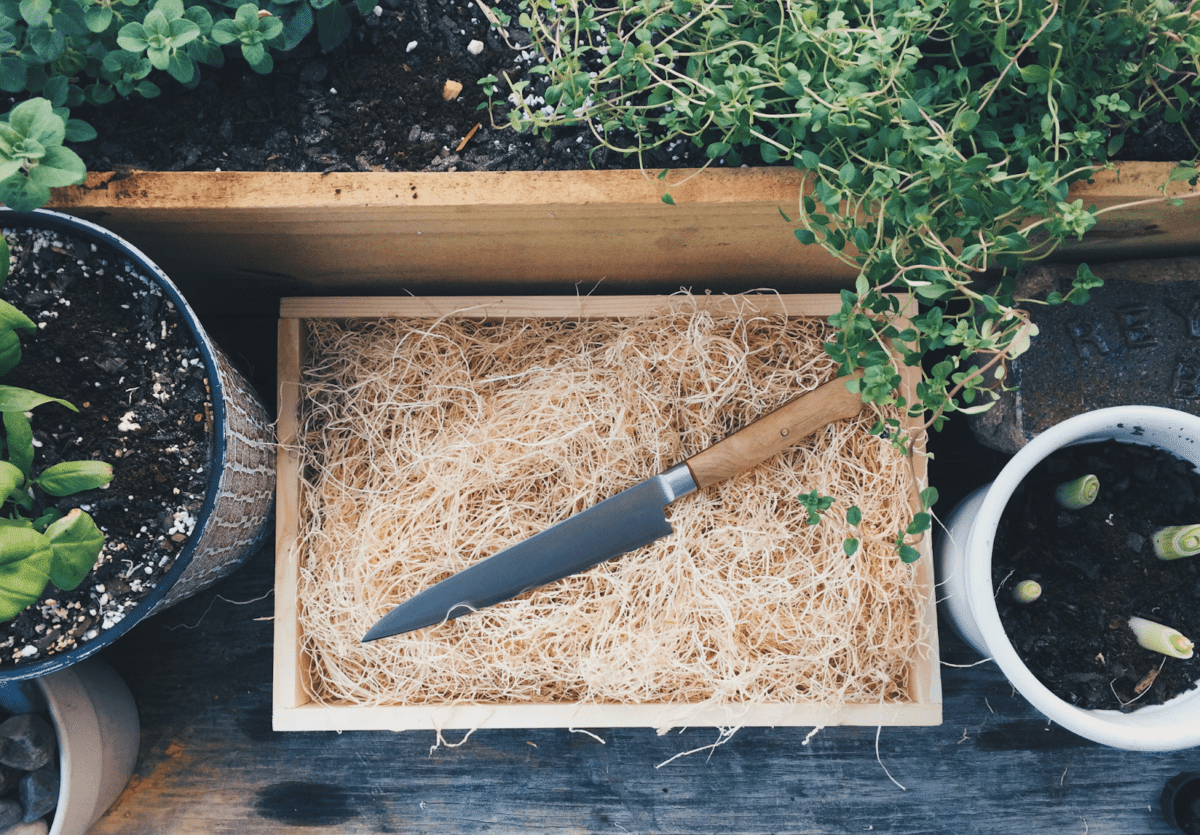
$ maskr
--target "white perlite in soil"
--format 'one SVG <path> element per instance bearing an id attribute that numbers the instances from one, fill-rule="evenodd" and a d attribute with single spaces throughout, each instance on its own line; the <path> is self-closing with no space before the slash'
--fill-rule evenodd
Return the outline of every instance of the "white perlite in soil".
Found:
<path id="1" fill-rule="evenodd" d="M 24 337 L 22 363 L 0 381 L 64 399 L 78 407 L 77 413 L 53 403 L 31 412 L 35 441 L 35 473 L 61 460 L 107 460 L 115 470 L 109 487 L 59 499 L 38 493 L 37 502 L 66 509 L 78 506 L 93 516 L 107 540 L 96 567 L 76 590 L 65 592 L 50 585 L 41 599 L 11 622 L 0 624 L 0 666 L 32 662 L 72 650 L 122 623 L 169 571 L 191 532 L 204 499 L 210 462 L 211 402 L 202 357 L 182 316 L 157 285 L 126 258 L 105 252 L 93 244 L 50 231 L 5 229 L 12 253 L 12 274 L 0 294 L 38 324 L 38 332 Z"/>

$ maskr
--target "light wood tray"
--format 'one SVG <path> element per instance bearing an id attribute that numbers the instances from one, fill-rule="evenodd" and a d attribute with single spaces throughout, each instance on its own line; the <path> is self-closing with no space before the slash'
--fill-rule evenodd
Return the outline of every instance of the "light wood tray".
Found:
<path id="1" fill-rule="evenodd" d="M 928 657 L 912 659 L 911 702 L 876 704 L 753 704 L 714 708 L 701 712 L 689 705 L 533 704 L 511 705 L 460 704 L 370 707 L 314 703 L 308 686 L 310 671 L 301 647 L 297 600 L 300 568 L 296 544 L 299 530 L 299 457 L 297 451 L 300 370 L 305 356 L 303 321 L 312 319 L 463 316 L 475 318 L 530 317 L 600 318 L 630 316 L 692 303 L 681 297 L 631 296 L 591 297 L 458 297 L 428 297 L 288 298 L 282 299 L 278 351 L 278 480 L 273 726 L 277 731 L 450 729 L 536 727 L 620 727 L 726 726 L 935 725 L 941 722 L 941 690 L 930 536 L 924 536 L 918 546 L 923 555 L 914 568 L 924 605 L 921 614 L 929 639 Z M 828 317 L 841 307 L 837 295 L 763 295 L 755 303 L 762 310 L 800 317 Z M 927 485 L 924 459 L 917 456 L 918 489 Z M 727 303 L 722 297 L 711 297 L 704 302 L 715 307 Z M 905 386 L 915 386 L 915 370 L 911 370 Z"/>

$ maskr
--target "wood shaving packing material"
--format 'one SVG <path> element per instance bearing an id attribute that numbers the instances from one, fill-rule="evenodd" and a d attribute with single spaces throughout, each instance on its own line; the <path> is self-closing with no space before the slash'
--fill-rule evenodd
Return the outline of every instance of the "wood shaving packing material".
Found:
<path id="1" fill-rule="evenodd" d="M 833 425 L 764 465 L 667 506 L 673 536 L 502 604 L 442 625 L 363 645 L 360 638 L 380 616 L 429 585 L 677 463 L 795 396 L 833 378 L 836 368 L 820 348 L 829 330 L 820 320 L 757 315 L 748 301 L 737 316 L 696 311 L 630 320 L 391 320 L 310 322 L 309 359 L 303 372 L 300 619 L 303 652 L 312 660 L 311 695 L 318 703 L 367 706 L 467 703 L 874 703 L 908 700 L 910 661 L 928 652 L 919 590 L 889 541 L 911 519 L 912 468 L 890 443 L 867 432 L 875 415 Z M 810 526 L 796 495 L 815 489 L 838 500 L 819 525 Z M 850 505 L 860 505 L 864 521 L 857 532 L 843 522 Z M 857 554 L 847 558 L 841 544 L 850 535 L 864 540 Z"/>

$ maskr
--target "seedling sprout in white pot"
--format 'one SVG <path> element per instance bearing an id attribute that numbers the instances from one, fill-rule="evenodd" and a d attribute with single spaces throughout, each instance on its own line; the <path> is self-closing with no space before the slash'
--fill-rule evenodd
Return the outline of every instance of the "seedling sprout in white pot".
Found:
<path id="1" fill-rule="evenodd" d="M 1200 689 L 1193 688 L 1161 704 L 1145 706 L 1131 712 L 1078 708 L 1056 695 L 1027 668 L 1005 631 L 996 600 L 998 592 L 992 576 L 993 551 L 1002 514 L 1020 485 L 1036 466 L 1057 450 L 1073 445 L 1113 440 L 1161 449 L 1200 468 L 1200 417 L 1169 409 L 1149 406 L 1122 406 L 1089 412 L 1069 419 L 1040 434 L 1014 456 L 991 484 L 979 488 L 960 503 L 946 520 L 946 531 L 935 552 L 946 612 L 957 632 L 979 653 L 994 660 L 1014 686 L 1030 703 L 1053 721 L 1088 739 L 1122 749 L 1150 751 L 1178 750 L 1200 745 Z M 1129 626 L 1144 645 L 1158 642 L 1174 650 L 1175 657 L 1189 657 L 1191 641 L 1169 625 L 1131 617 Z M 1087 485 L 1081 477 L 1079 484 L 1064 489 L 1066 502 L 1086 502 Z M 1036 597 L 1050 592 L 1018 583 L 1013 593 Z"/>

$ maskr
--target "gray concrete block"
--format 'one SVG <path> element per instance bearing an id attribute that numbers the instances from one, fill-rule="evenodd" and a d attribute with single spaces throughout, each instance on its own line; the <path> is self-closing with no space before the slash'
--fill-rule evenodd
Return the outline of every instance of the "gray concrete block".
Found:
<path id="1" fill-rule="evenodd" d="M 1200 257 L 1089 264 L 1094 274 L 1104 280 L 1104 286 L 1093 290 L 1086 305 L 1027 306 L 1040 330 L 1029 351 L 1010 364 L 1007 383 L 1018 386 L 987 412 L 970 418 L 973 432 L 983 445 L 1006 452 L 1016 452 L 1038 433 L 1076 414 L 1099 408 L 1131 404 L 1165 406 L 1200 415 Z M 1027 268 L 1018 282 L 1016 298 L 1044 299 L 1054 289 L 1066 294 L 1076 271 L 1076 264 L 1042 264 Z"/>

